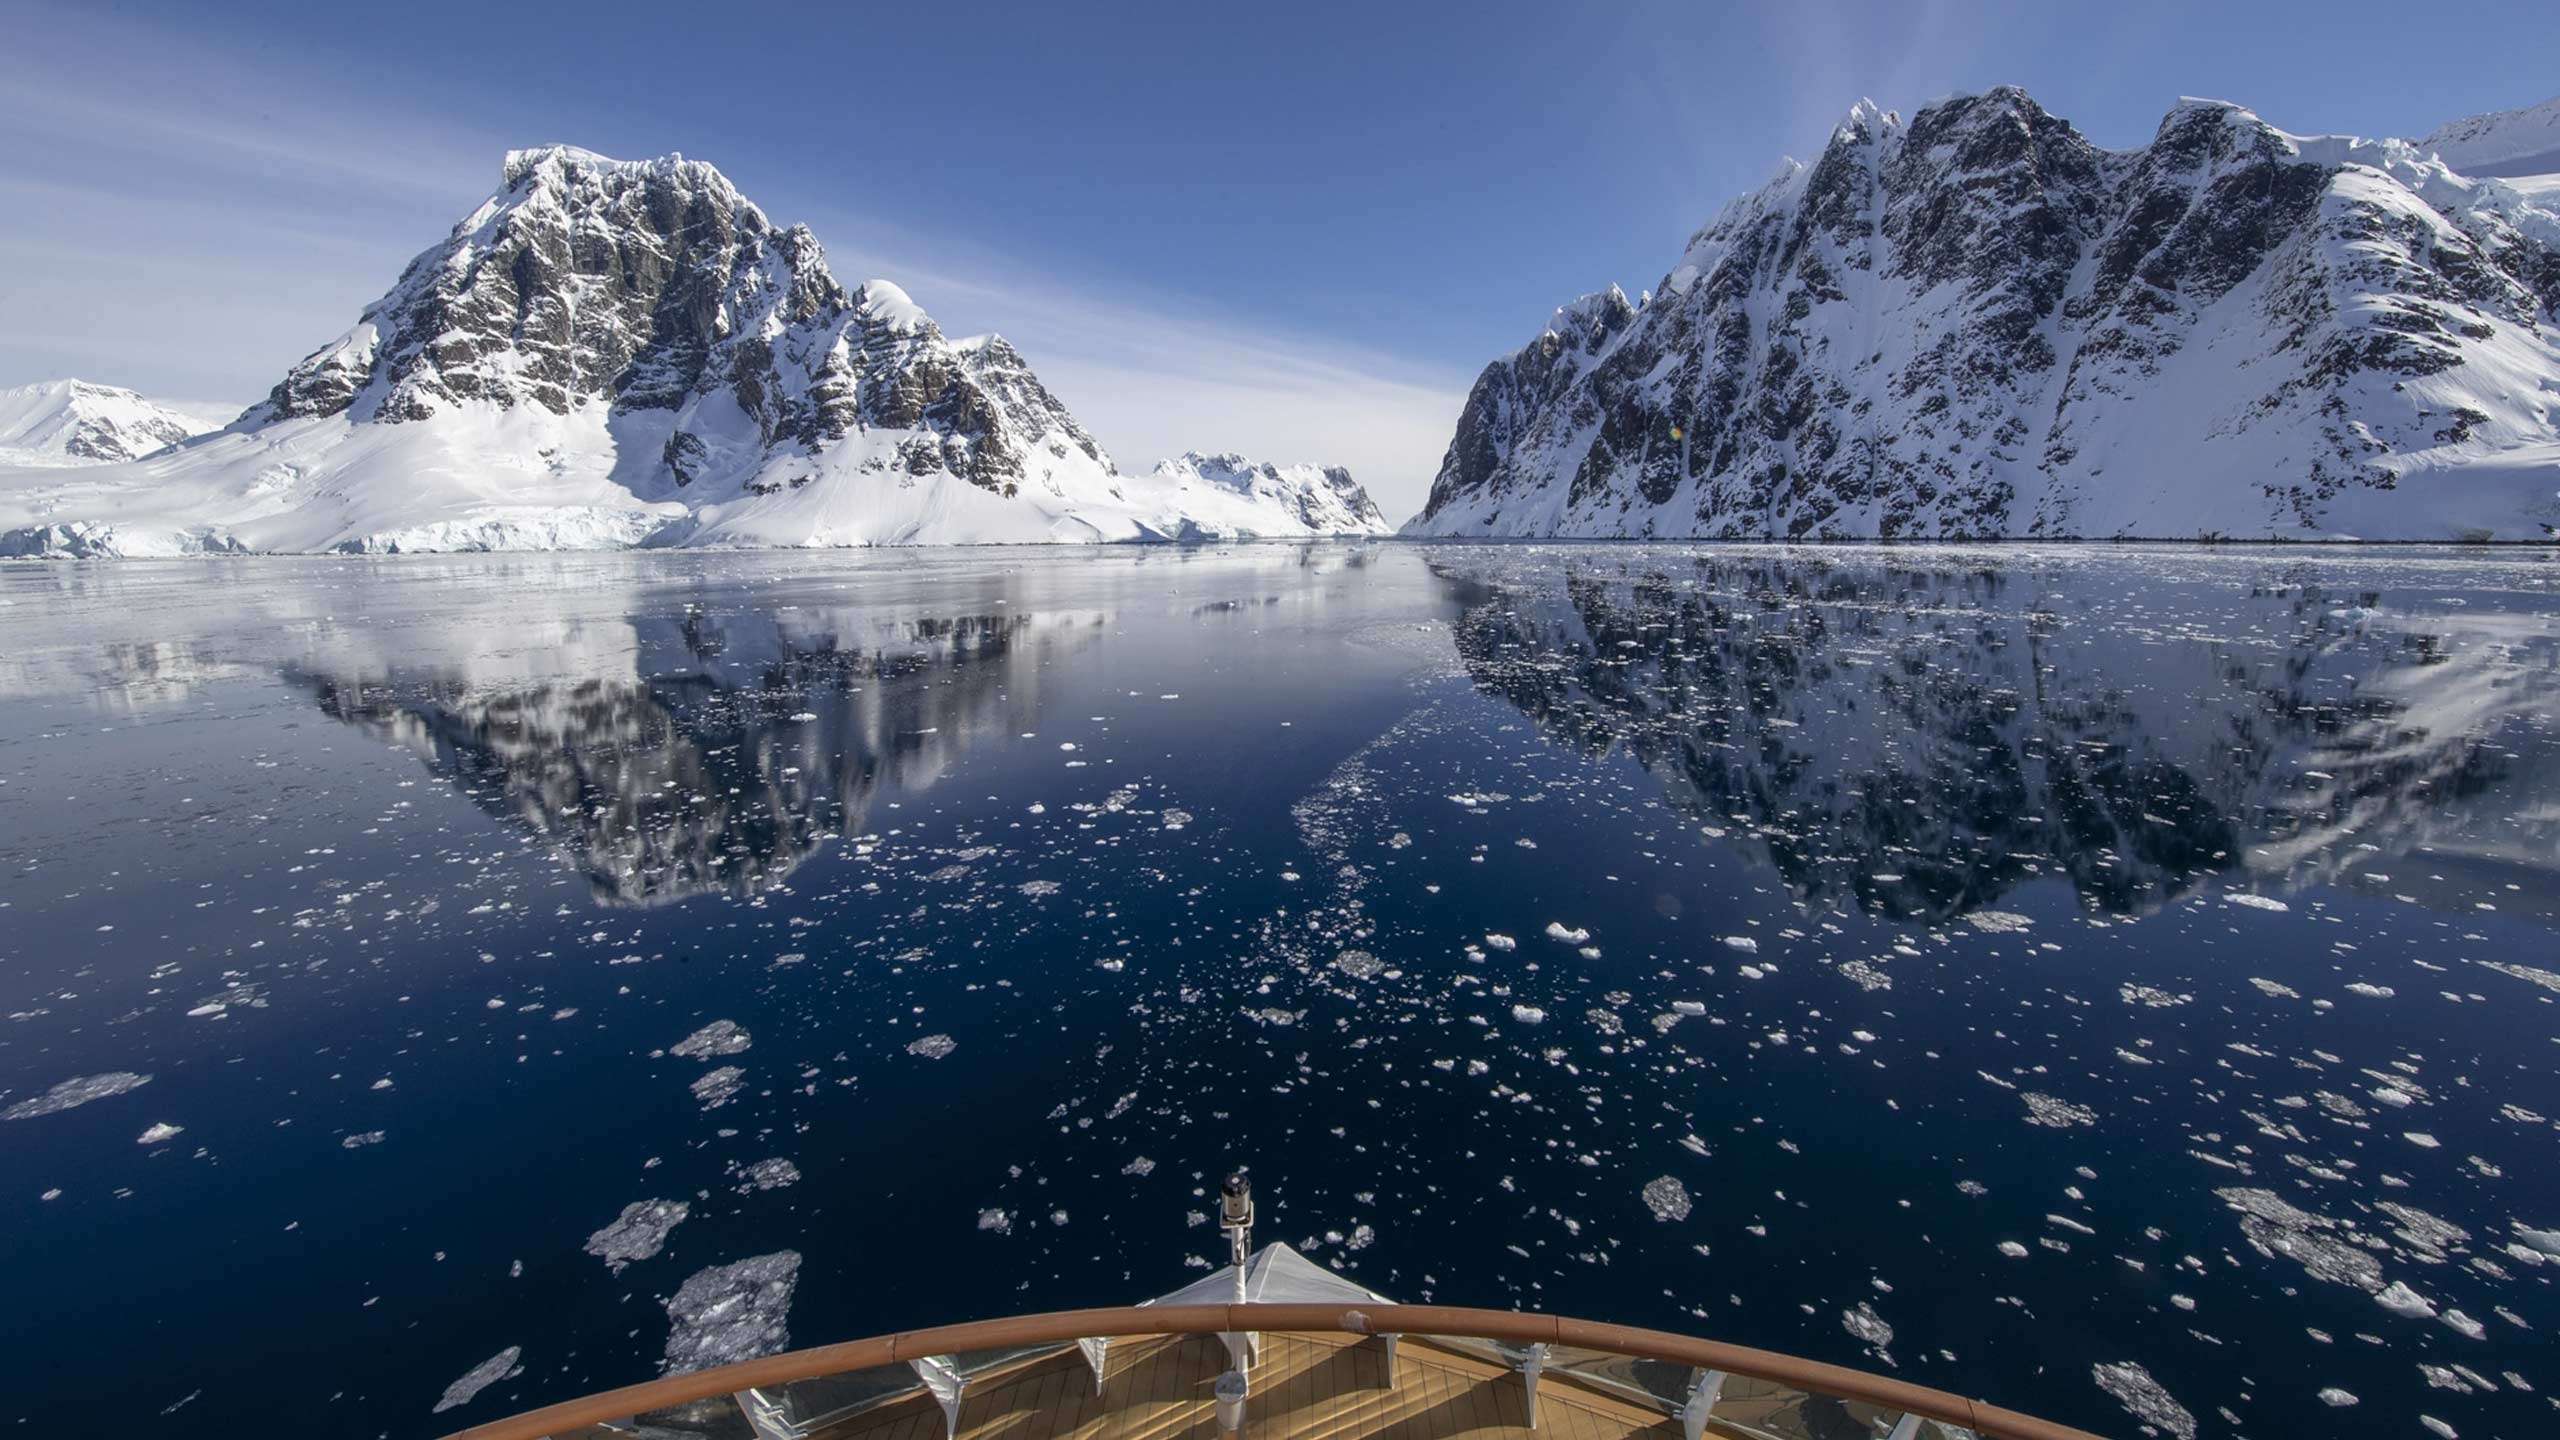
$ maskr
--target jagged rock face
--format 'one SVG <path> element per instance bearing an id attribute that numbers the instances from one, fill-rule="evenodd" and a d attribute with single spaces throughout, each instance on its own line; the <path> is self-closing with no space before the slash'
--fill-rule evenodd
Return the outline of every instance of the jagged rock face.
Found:
<path id="1" fill-rule="evenodd" d="M 2232 105 L 2184 102 L 2141 150 L 2105 152 L 2014 88 L 1934 104 L 1906 122 L 1862 103 L 1811 167 L 1795 167 L 1702 229 L 1657 290 L 1632 305 L 1614 289 L 1569 305 L 1533 343 L 1479 378 L 1416 529 L 1423 533 L 1836 537 L 2312 534 L 2365 530 L 2417 508 L 2387 496 L 2412 469 L 2526 455 L 2560 440 L 2544 407 L 2515 400 L 2517 371 L 2560 378 L 2552 307 L 2560 298 L 2560 220 L 2511 189 L 2467 181 L 2402 144 L 2290 137 Z M 2538 536 L 2549 491 L 2522 464 L 2501 488 L 2473 487 L 2494 533 Z M 2468 514 L 2412 522 L 2400 536 L 2432 539 L 2479 524 Z"/>
<path id="2" fill-rule="evenodd" d="M 1386 534 L 1393 528 L 1347 468 L 1312 464 L 1274 465 L 1232 453 L 1210 454 L 1194 451 L 1158 463 L 1146 482 L 1163 511 L 1162 530 L 1186 538 L 1258 538 Z"/>
<path id="3" fill-rule="evenodd" d="M 680 158 L 628 165 L 560 147 L 509 154 L 501 191 L 458 225 L 446 242 L 420 255 L 347 337 L 298 364 L 270 394 L 267 413 L 277 418 L 331 415 L 362 404 L 357 419 L 416 420 L 470 399 L 507 407 L 531 402 L 559 414 L 597 400 L 643 408 L 672 406 L 701 382 L 715 348 L 738 333 L 733 304 L 789 321 L 836 317 L 848 304 L 806 231 L 779 232 L 712 167 Z"/>
<path id="4" fill-rule="evenodd" d="M 1078 452 L 1107 471 L 1110 461 L 1000 337 L 954 346 L 898 286 L 875 280 L 849 294 L 830 273 L 822 248 L 806 227 L 777 228 L 713 166 L 679 157 L 623 163 L 564 146 L 510 153 L 501 191 L 410 265 L 397 285 L 344 338 L 298 363 L 251 418 L 258 423 L 344 414 L 358 423 L 415 423 L 474 402 L 503 411 L 533 405 L 561 417 L 596 406 L 617 420 L 669 412 L 654 474 L 620 469 L 643 493 L 672 494 L 714 478 L 743 481 L 758 495 L 782 489 L 785 481 L 745 479 L 784 451 L 815 453 L 859 430 L 911 432 L 867 468 L 954 475 L 1007 496 L 1043 469 L 1037 456 Z"/>
<path id="5" fill-rule="evenodd" d="M 65 379 L 0 390 L 0 455 L 8 463 L 61 464 L 103 464 L 137 459 L 214 427 L 166 407 L 131 390 L 73 379 Z"/>

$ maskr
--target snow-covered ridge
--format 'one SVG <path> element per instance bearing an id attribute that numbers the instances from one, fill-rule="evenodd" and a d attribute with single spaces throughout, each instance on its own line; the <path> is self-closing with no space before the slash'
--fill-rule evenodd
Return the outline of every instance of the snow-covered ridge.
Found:
<path id="1" fill-rule="evenodd" d="M 2509 178 L 2560 173 L 2560 97 L 2537 105 L 2474 116 L 2448 123 L 2413 143 L 2415 148 L 2438 158 L 2467 176 Z"/>
<path id="2" fill-rule="evenodd" d="M 1346 468 L 1311 464 L 1274 465 L 1231 453 L 1213 454 L 1192 451 L 1159 462 L 1144 480 L 1132 482 L 1131 493 L 1155 508 L 1163 532 L 1180 539 L 1260 539 L 1387 534 L 1393 528 Z"/>
<path id="3" fill-rule="evenodd" d="M 102 464 L 134 459 L 217 427 L 220 423 L 149 399 L 134 391 L 75 379 L 60 379 L 0 390 L 0 466 L 46 466 Z"/>
<path id="4" fill-rule="evenodd" d="M 1907 119 L 1865 101 L 1849 110 L 1815 164 L 1791 164 L 1700 229 L 1655 289 L 1631 302 L 1613 287 L 1567 305 L 1528 347 L 1487 367 L 1471 395 L 1415 533 L 1449 535 L 2544 538 L 2560 517 L 2560 216 L 2528 186 L 2468 176 L 2408 142 L 2289 135 L 2228 101 L 2181 100 L 2140 149 L 2102 151 L 2014 87 L 1932 102 Z"/>
<path id="5" fill-rule="evenodd" d="M 342 551 L 1083 542 L 1302 532 L 1261 516 L 1287 508 L 1223 494 L 1199 517 L 1125 476 L 1009 343 L 994 335 L 954 344 L 901 287 L 881 279 L 847 292 L 809 229 L 777 227 L 712 165 L 675 155 L 628 163 L 564 145 L 509 152 L 496 190 L 415 260 L 345 333 L 303 359 L 231 427 L 174 451 L 73 473 L 0 468 L 0 554 L 137 555 L 232 551 Z M 1312 487 L 1346 510 L 1358 489 Z M 1299 504 L 1295 524 L 1329 523 L 1330 514 Z"/>

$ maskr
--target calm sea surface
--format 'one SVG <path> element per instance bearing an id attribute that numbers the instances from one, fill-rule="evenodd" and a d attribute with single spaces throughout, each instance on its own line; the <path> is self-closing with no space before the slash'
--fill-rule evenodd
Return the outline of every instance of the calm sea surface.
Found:
<path id="1" fill-rule="evenodd" d="M 1135 1302 L 1194 1279 L 1219 1245 L 1203 1214 L 1225 1167 L 1250 1164 L 1274 1238 L 1401 1300 L 1543 1308 L 1807 1353 L 2121 1434 L 2412 1436 L 2544 1434 L 2560 1414 L 2560 564 L 2546 551 L 1379 546 L 292 560 L 0 567 L 0 1274 L 8 1277 L 0 1419 L 33 1434 L 428 1435 L 726 1353 L 699 1313 L 729 1286 L 795 1345 L 1024 1310 Z M 439 1414 L 449 1385 L 515 1347 L 493 1384 Z"/>

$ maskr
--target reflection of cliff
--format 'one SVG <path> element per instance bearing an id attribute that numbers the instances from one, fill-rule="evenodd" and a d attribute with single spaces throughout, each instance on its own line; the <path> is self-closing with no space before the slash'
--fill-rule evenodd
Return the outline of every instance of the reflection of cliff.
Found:
<path id="1" fill-rule="evenodd" d="M 2027 565 L 1972 556 L 1857 557 L 1724 553 L 1530 562 L 1457 558 L 1434 563 L 1465 606 L 1455 643 L 1476 685 L 1522 709 L 1550 736 L 1595 754 L 1623 746 L 1702 824 L 1744 839 L 1804 901 L 1936 919 L 1980 908 L 2028 878 L 2061 874 L 2094 909 L 2149 910 L 2222 871 L 2342 870 L 2373 854 L 2472 837 L 2549 865 L 2560 811 L 2512 752 L 2519 743 L 2547 746 L 2555 642 L 2548 616 L 2503 615 L 2508 644 L 2436 633 L 2435 623 L 2301 584 L 2180 594 L 2133 566 Z"/>
<path id="2" fill-rule="evenodd" d="M 1093 632 L 1091 617 L 1004 615 L 912 620 L 861 630 L 790 612 L 713 620 L 685 614 L 657 646 L 644 628 L 642 654 L 676 664 L 647 678 L 586 678 L 486 689 L 453 674 L 375 682 L 288 670 L 330 717 L 413 751 L 482 807 L 549 837 L 605 904 L 649 904 L 715 891 L 744 894 L 779 882 L 826 838 L 860 829 L 881 790 L 923 787 L 945 772 L 974 738 L 1031 727 L 1041 664 Z"/>

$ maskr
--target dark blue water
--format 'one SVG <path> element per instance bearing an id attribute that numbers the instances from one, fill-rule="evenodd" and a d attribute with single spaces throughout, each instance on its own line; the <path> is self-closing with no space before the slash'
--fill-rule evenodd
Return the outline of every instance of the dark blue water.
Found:
<path id="1" fill-rule="evenodd" d="M 0 1131 L 0 1273 L 10 1277 L 3 1416 L 37 1433 L 90 1433 L 110 1414 L 184 1433 L 419 1436 L 658 1373 L 677 1287 L 712 1266 L 796 1251 L 790 1343 L 1161 1294 L 1208 1263 L 1215 1177 L 1250 1163 L 1275 1237 L 1402 1300 L 1543 1308 L 1805 1352 L 2126 1435 L 2139 1423 L 2099 1379 L 2137 1365 L 2205 1435 L 2524 1435 L 2550 1425 L 2560 1302 L 2560 567 L 2542 552 L 1383 547 L 251 562 L 0 570 Z M 688 1205 L 659 1251 L 616 1272 L 582 1246 L 634 1201 Z M 439 1415 L 447 1385 L 511 1345 L 523 1370 Z M 104 1074 L 150 1078 L 75 1106 L 42 1103 L 56 1084 Z M 751 1037 L 733 1054 L 668 1053 L 719 1019 Z M 1662 1219 L 1644 1191 L 1667 1176 L 1691 1208 Z"/>

